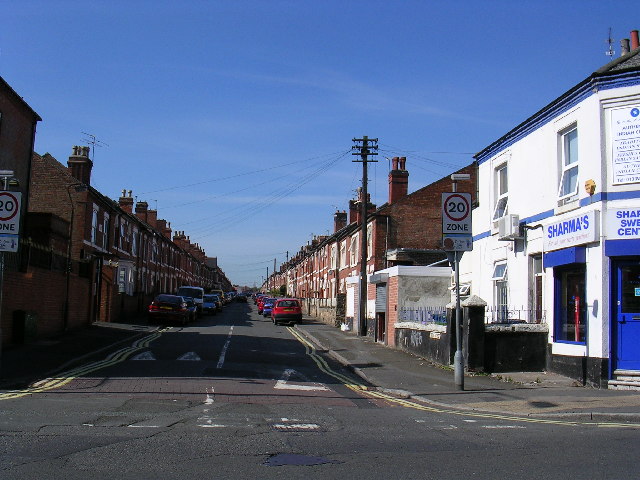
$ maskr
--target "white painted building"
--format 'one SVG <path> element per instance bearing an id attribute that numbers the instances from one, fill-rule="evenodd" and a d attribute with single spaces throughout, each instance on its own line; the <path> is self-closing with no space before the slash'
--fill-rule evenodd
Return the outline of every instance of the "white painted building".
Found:
<path id="1" fill-rule="evenodd" d="M 477 154 L 479 201 L 473 212 L 473 251 L 464 254 L 461 264 L 461 285 L 471 284 L 470 291 L 488 302 L 488 322 L 510 322 L 546 323 L 549 328 L 547 364 L 549 370 L 603 386 L 623 370 L 640 371 L 640 52 L 636 31 L 632 38 L 632 50 L 597 71 Z"/>

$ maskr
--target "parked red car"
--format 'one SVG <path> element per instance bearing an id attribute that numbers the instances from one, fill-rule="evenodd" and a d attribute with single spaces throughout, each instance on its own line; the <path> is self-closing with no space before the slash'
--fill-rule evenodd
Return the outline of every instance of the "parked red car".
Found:
<path id="1" fill-rule="evenodd" d="M 258 312 L 261 316 L 263 312 L 263 305 L 265 300 L 269 298 L 268 296 L 264 295 L 257 299 L 257 303 L 256 303 L 258 310 Z"/>
<path id="2" fill-rule="evenodd" d="M 190 310 L 188 303 L 183 297 L 169 294 L 159 294 L 148 307 L 148 318 L 149 322 L 156 322 L 163 323 L 167 321 L 176 321 L 183 326 L 192 319 L 194 308 Z"/>
<path id="3" fill-rule="evenodd" d="M 271 313 L 272 322 L 277 325 L 281 323 L 288 323 L 292 325 L 298 323 L 302 323 L 302 311 L 300 301 L 297 299 L 285 298 L 287 299 L 277 299 L 274 304 Z"/>

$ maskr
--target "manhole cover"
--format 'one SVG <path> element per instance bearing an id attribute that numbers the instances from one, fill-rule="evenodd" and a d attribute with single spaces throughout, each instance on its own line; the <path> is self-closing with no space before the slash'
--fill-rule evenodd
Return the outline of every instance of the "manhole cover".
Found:
<path id="1" fill-rule="evenodd" d="M 283 466 L 288 465 L 305 466 L 309 466 L 325 464 L 338 463 L 338 462 L 322 457 L 293 454 L 278 454 L 269 458 L 264 464 L 268 466 Z"/>

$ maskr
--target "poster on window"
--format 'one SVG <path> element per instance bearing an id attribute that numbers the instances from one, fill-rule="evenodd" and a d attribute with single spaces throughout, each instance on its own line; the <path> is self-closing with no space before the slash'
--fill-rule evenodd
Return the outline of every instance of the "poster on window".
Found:
<path id="1" fill-rule="evenodd" d="M 611 115 L 612 157 L 612 172 L 613 176 L 612 180 L 613 184 L 624 184 L 640 182 L 640 105 L 636 106 L 631 106 L 620 109 L 612 110 Z"/>

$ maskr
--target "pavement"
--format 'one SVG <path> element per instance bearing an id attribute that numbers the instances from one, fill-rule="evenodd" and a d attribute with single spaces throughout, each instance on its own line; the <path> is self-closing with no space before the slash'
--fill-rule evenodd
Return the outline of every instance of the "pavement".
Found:
<path id="1" fill-rule="evenodd" d="M 294 327 L 316 346 L 317 351 L 329 355 L 359 376 L 373 388 L 381 392 L 404 398 L 418 400 L 434 407 L 468 412 L 487 413 L 535 418 L 567 419 L 578 421 L 640 423 L 640 392 L 587 388 L 576 381 L 556 374 L 541 372 L 513 372 L 496 375 L 466 375 L 462 392 L 455 386 L 453 369 L 436 365 L 420 357 L 377 343 L 372 338 L 358 336 L 306 317 L 304 323 Z M 126 346 L 158 329 L 157 325 L 149 325 L 143 320 L 132 323 L 95 323 L 84 329 L 67 332 L 57 337 L 3 349 L 0 358 L 0 390 L 21 389 L 36 381 L 56 375 L 75 366 L 104 358 L 110 353 Z"/>

